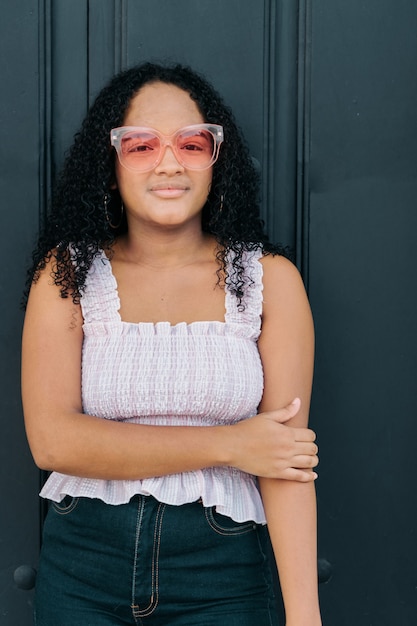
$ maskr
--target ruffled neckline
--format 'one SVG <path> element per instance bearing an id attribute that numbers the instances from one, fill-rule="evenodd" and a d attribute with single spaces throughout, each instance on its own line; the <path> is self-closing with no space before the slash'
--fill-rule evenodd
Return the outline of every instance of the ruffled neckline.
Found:
<path id="1" fill-rule="evenodd" d="M 165 335 L 181 336 L 186 335 L 228 334 L 230 328 L 234 333 L 248 335 L 248 328 L 244 331 L 244 326 L 252 328 L 252 338 L 254 330 L 259 334 L 262 309 L 262 285 L 263 268 L 260 262 L 262 251 L 258 249 L 246 253 L 245 263 L 250 280 L 245 297 L 245 307 L 243 311 L 239 310 L 237 297 L 225 285 L 225 311 L 224 320 L 199 320 L 191 322 L 181 322 L 174 324 L 168 321 L 150 322 L 133 322 L 125 321 L 121 318 L 120 311 L 121 305 L 116 277 L 114 275 L 110 261 L 102 249 L 95 259 L 88 274 L 85 291 L 81 299 L 81 303 L 84 319 L 84 330 L 90 329 L 86 334 L 96 334 L 105 328 L 119 335 L 129 335 L 139 332 L 142 336 Z"/>

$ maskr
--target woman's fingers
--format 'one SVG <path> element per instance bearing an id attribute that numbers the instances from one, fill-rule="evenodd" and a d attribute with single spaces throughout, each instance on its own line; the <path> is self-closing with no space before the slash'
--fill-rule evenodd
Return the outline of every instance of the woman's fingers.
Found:
<path id="1" fill-rule="evenodd" d="M 316 434 L 313 430 L 306 428 L 293 428 L 295 441 L 300 442 L 314 442 L 316 438 Z"/>
<path id="2" fill-rule="evenodd" d="M 275 478 L 279 478 L 282 480 L 288 480 L 306 483 L 308 482 L 312 482 L 318 478 L 317 473 L 309 470 L 302 470 L 294 468 L 289 468 L 283 472 L 280 476 Z"/>
<path id="3" fill-rule="evenodd" d="M 303 469 L 312 468 L 317 466 L 319 462 L 317 455 L 297 455 L 293 457 L 293 468 Z"/>
<path id="4" fill-rule="evenodd" d="M 318 476 L 311 470 L 318 465 L 318 448 L 315 442 L 316 436 L 315 432 L 310 429 L 287 426 L 286 422 L 297 414 L 301 404 L 299 399 L 295 398 L 291 403 L 280 409 L 259 414 L 248 420 L 244 420 L 233 426 L 234 432 L 239 434 L 239 441 L 238 446 L 233 448 L 237 451 L 237 457 L 231 464 L 250 473 L 258 476 L 305 482 L 313 480 Z"/>
<path id="5" fill-rule="evenodd" d="M 271 418 L 280 423 L 284 423 L 295 416 L 298 412 L 301 406 L 301 402 L 299 398 L 295 398 L 292 402 L 284 407 L 274 411 L 268 412 L 266 415 Z"/>

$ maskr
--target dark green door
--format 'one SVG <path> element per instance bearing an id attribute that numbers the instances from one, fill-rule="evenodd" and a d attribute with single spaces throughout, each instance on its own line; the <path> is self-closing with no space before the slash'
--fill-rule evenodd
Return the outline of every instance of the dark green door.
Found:
<path id="1" fill-rule="evenodd" d="M 417 79 L 417 3 L 413 0 L 369 0 L 365 1 L 313 0 L 311 72 L 308 178 L 308 263 L 309 291 L 316 322 L 317 338 L 317 362 L 312 419 L 320 433 L 321 465 L 318 488 L 320 519 L 320 553 L 333 564 L 333 578 L 321 590 L 325 621 L 330 626 L 413 626 L 417 621 L 417 548 L 416 535 L 417 501 L 414 486 L 415 444 L 417 432 L 417 270 L 415 237 L 417 230 Z"/>
<path id="2" fill-rule="evenodd" d="M 414 234 L 417 230 L 417 119 L 416 114 L 417 4 L 412 0 L 198 0 L 23 0 L 3 6 L 0 24 L 2 91 L 0 105 L 2 167 L 0 177 L 4 233 L 0 274 L 2 369 L 0 379 L 1 450 L 0 577 L 0 623 L 9 626 L 31 625 L 32 582 L 39 549 L 42 513 L 37 494 L 42 479 L 32 462 L 24 436 L 19 388 L 20 338 L 22 318 L 19 306 L 25 268 L 55 172 L 88 106 L 104 82 L 116 71 L 146 59 L 185 61 L 208 75 L 235 111 L 263 174 L 263 215 L 274 239 L 293 246 L 308 289 L 317 329 L 317 359 L 311 418 L 322 446 L 318 488 L 319 516 L 319 564 L 324 625 L 334 626 L 414 626 L 417 613 L 416 500 L 413 487 L 416 426 L 417 310 Z"/>

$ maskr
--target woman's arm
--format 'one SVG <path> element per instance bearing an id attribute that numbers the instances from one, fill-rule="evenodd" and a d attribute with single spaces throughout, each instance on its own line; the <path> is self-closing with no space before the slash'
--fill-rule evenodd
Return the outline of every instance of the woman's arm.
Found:
<path id="1" fill-rule="evenodd" d="M 31 288 L 24 326 L 22 352 L 22 394 L 27 435 L 34 459 L 39 467 L 71 475 L 107 479 L 137 479 L 199 469 L 211 466 L 231 465 L 252 473 L 306 481 L 311 479 L 311 473 L 305 470 L 316 462 L 311 454 L 311 441 L 314 435 L 311 431 L 287 428 L 280 423 L 296 413 L 297 407 L 291 407 L 252 418 L 241 424 L 213 427 L 148 426 L 107 420 L 82 413 L 81 386 L 81 359 L 83 335 L 81 310 L 70 298 L 62 299 L 51 278 L 49 265 Z"/>
<path id="2" fill-rule="evenodd" d="M 284 258 L 267 256 L 262 261 L 264 268 L 264 303 L 262 333 L 258 343 L 264 369 L 265 385 L 260 411 L 268 411 L 284 405 L 294 397 L 299 397 L 301 401 L 300 411 L 286 424 L 304 429 L 307 425 L 313 372 L 314 334 L 311 313 L 302 281 L 296 268 Z M 260 486 L 270 534 L 278 569 L 286 613 L 286 626 L 320 626 L 321 622 L 318 601 L 316 537 L 316 512 L 314 482 L 305 483 L 260 477 Z"/>

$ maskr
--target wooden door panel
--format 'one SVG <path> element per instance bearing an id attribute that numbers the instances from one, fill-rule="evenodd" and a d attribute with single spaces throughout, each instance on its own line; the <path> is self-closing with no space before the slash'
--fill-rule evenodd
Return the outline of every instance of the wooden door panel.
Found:
<path id="1" fill-rule="evenodd" d="M 22 0 L 4 7 L 0 28 L 2 87 L 0 110 L 2 126 L 0 190 L 4 231 L 0 268 L 0 291 L 2 359 L 0 405 L 2 421 L 0 486 L 4 504 L 0 518 L 0 620 L 6 626 L 31 625 L 32 591 L 22 591 L 12 579 L 19 565 L 36 566 L 40 533 L 39 474 L 31 459 L 24 435 L 19 386 L 21 314 L 19 307 L 25 268 L 57 169 L 87 109 L 104 83 L 118 70 L 146 60 L 173 60 L 190 64 L 208 76 L 234 110 L 262 171 L 263 215 L 272 238 L 295 247 L 297 261 L 308 287 L 317 329 L 317 355 L 311 423 L 318 432 L 322 451 L 318 485 L 321 571 L 333 573 L 329 582 L 321 587 L 324 623 L 351 626 L 413 626 L 417 610 L 415 594 L 415 500 L 412 487 L 416 404 L 415 384 L 417 344 L 414 243 L 416 228 L 417 158 L 416 87 L 415 75 L 417 6 L 414 0 L 370 0 L 365 3 L 347 3 L 343 0 L 109 0 Z"/>
<path id="2" fill-rule="evenodd" d="M 11 3 L 0 21 L 1 98 L 0 102 L 1 138 L 0 146 L 1 158 L 0 186 L 2 231 L 2 244 L 0 250 L 0 343 L 1 347 L 0 374 L 0 413 L 1 425 L 0 448 L 1 469 L 0 474 L 0 622 L 8 626 L 31 624 L 33 592 L 20 590 L 13 579 L 15 571 L 20 584 L 30 586 L 39 551 L 40 519 L 38 500 L 39 473 L 34 467 L 24 433 L 20 395 L 20 344 L 22 317 L 21 300 L 29 249 L 33 244 L 39 216 L 39 147 L 38 37 L 37 4 L 34 0 L 23 0 L 19 4 Z"/>

